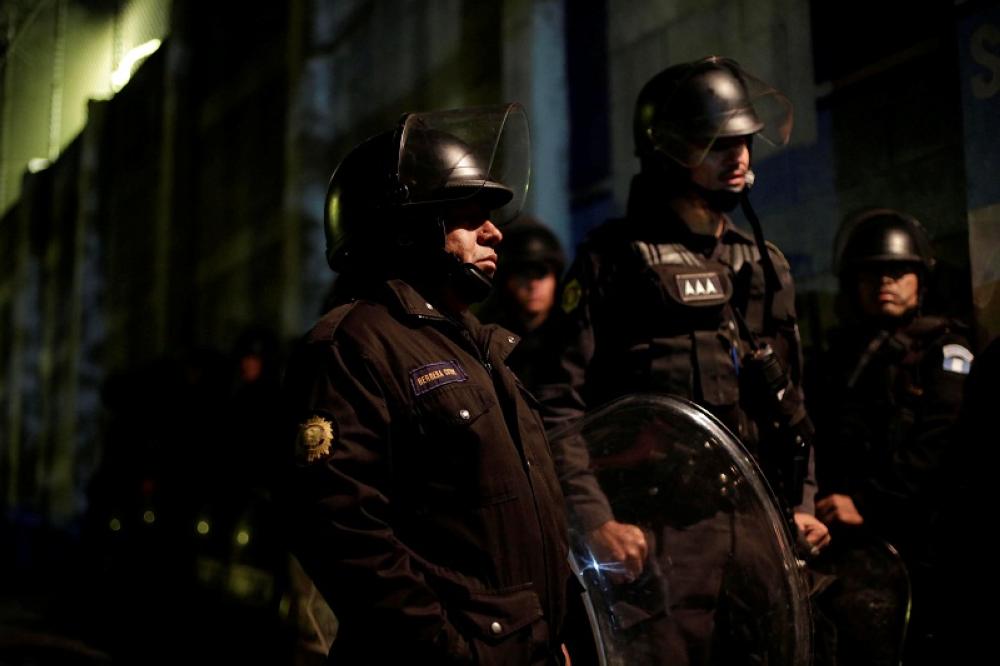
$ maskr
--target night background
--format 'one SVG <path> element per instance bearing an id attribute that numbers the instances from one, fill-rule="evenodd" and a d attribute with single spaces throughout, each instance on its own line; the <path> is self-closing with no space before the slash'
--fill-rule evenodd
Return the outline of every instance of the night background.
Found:
<path id="1" fill-rule="evenodd" d="M 340 158 L 358 141 L 393 124 L 402 112 L 521 101 L 532 129 L 532 179 L 527 210 L 552 227 L 570 250 L 595 224 L 623 212 L 629 183 L 638 166 L 632 154 L 632 110 L 637 92 L 652 75 L 672 64 L 714 54 L 727 55 L 790 96 L 796 113 L 791 145 L 778 152 L 756 144 L 754 203 L 768 237 L 783 249 L 793 268 L 806 355 L 820 352 L 836 319 L 832 250 L 837 228 L 845 216 L 866 206 L 894 207 L 916 215 L 932 235 L 940 265 L 929 308 L 968 320 L 981 347 L 1000 330 L 1000 7 L 996 2 L 955 1 L 649 0 L 579 2 L 570 0 L 296 0 L 250 3 L 231 0 L 2 0 L 0 18 L 0 663 L 164 663 L 229 662 L 309 663 L 313 656 L 295 648 L 305 615 L 268 503 L 269 461 L 284 444 L 276 434 L 276 395 L 287 348 L 320 314 L 334 274 L 325 266 L 322 215 L 327 180 Z"/>

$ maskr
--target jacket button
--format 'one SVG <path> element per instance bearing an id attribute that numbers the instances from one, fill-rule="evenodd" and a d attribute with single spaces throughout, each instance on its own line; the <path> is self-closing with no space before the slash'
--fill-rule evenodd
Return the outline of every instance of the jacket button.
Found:
<path id="1" fill-rule="evenodd" d="M 463 420 L 469 420 L 470 418 L 470 412 L 466 409 L 461 409 L 458 413 L 460 418 Z"/>
<path id="2" fill-rule="evenodd" d="M 494 621 L 490 626 L 490 630 L 493 635 L 497 635 L 501 634 L 503 629 L 501 623 Z"/>
<path id="3" fill-rule="evenodd" d="M 513 336 L 508 336 L 507 341 L 511 344 L 513 344 L 515 342 L 516 338 Z"/>
<path id="4" fill-rule="evenodd" d="M 428 302 L 426 302 L 425 305 L 428 310 L 432 310 L 435 308 Z"/>

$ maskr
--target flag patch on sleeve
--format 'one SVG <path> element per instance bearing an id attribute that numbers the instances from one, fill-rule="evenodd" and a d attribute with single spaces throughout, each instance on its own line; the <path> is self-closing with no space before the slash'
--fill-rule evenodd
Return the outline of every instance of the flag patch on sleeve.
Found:
<path id="1" fill-rule="evenodd" d="M 974 356 L 970 350 L 959 344 L 948 344 L 943 346 L 942 350 L 943 356 L 943 369 L 946 371 L 965 375 L 969 374 Z"/>

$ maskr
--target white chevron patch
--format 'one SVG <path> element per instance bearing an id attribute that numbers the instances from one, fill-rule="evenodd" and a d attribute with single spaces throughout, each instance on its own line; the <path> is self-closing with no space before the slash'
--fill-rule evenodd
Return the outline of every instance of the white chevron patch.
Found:
<path id="1" fill-rule="evenodd" d="M 712 301 L 726 298 L 719 276 L 714 273 L 699 273 L 697 274 L 684 274 L 676 276 L 678 290 L 684 302 Z"/>

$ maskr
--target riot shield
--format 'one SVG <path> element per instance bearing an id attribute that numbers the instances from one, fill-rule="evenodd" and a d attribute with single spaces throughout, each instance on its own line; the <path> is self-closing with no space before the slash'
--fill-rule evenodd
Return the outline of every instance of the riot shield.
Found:
<path id="1" fill-rule="evenodd" d="M 834 577 L 834 582 L 816 599 L 820 609 L 836 626 L 836 663 L 856 666 L 898 666 L 901 662 L 911 606 L 911 591 L 908 571 L 902 559 L 893 546 L 864 530 L 839 531 L 830 546 L 811 564 L 815 570 Z"/>
<path id="2" fill-rule="evenodd" d="M 565 479 L 565 460 L 589 460 L 585 473 L 592 476 L 589 486 L 604 497 L 581 497 L 578 492 L 567 493 L 571 527 L 571 564 L 585 591 L 584 600 L 597 652 L 595 662 L 604 666 L 635 665 L 678 666 L 692 664 L 767 664 L 771 666 L 809 664 L 811 625 L 807 591 L 784 520 L 773 495 L 749 453 L 725 427 L 704 409 L 679 397 L 650 395 L 624 397 L 549 436 L 560 473 Z M 638 571 L 609 556 L 608 544 L 590 517 L 590 508 L 598 504 L 609 507 L 614 521 L 642 530 L 647 554 Z"/>

